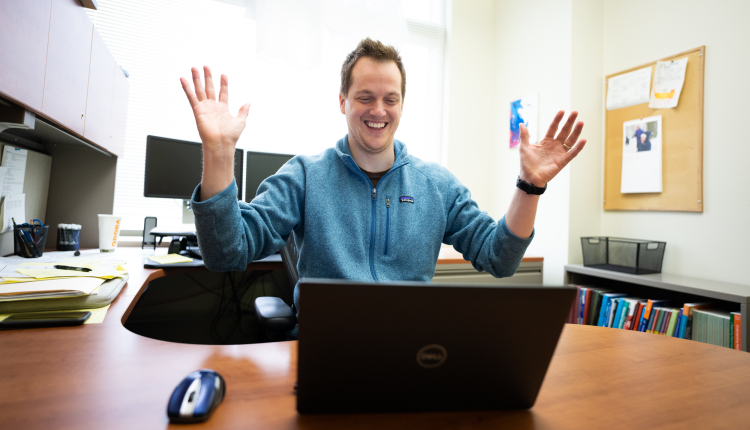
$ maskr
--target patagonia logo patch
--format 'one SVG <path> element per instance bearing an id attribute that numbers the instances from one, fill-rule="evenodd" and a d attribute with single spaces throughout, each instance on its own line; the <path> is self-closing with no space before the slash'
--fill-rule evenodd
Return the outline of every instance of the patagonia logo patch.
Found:
<path id="1" fill-rule="evenodd" d="M 401 196 L 399 200 L 402 203 L 409 203 L 414 204 L 414 198 L 410 196 Z"/>

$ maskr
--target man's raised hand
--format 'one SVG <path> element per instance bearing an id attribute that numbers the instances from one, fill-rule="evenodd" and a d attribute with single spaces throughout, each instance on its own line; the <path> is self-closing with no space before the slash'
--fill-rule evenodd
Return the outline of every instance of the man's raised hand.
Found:
<path id="1" fill-rule="evenodd" d="M 245 126 L 250 104 L 242 105 L 236 118 L 230 114 L 228 106 L 228 79 L 226 75 L 221 76 L 219 96 L 217 102 L 212 76 L 209 67 L 204 66 L 205 84 L 205 91 L 201 81 L 200 74 L 197 68 L 191 69 L 195 92 L 194 94 L 186 78 L 179 79 L 192 108 L 203 147 L 203 170 L 200 195 L 201 202 L 209 199 L 228 187 L 234 179 L 234 158 L 235 146 Z"/>
<path id="2" fill-rule="evenodd" d="M 202 84 L 199 70 L 195 67 L 191 69 L 195 91 L 194 93 L 187 79 L 183 77 L 180 81 L 193 111 L 199 134 L 204 146 L 204 151 L 218 152 L 224 155 L 232 155 L 236 144 L 245 126 L 250 105 L 246 104 L 240 108 L 238 115 L 234 117 L 230 114 L 228 106 L 228 79 L 226 75 L 221 75 L 219 96 L 217 101 L 211 72 L 209 66 L 204 66 L 205 90 Z"/>
<path id="3" fill-rule="evenodd" d="M 529 132 L 522 123 L 520 127 L 520 137 L 521 141 L 520 150 L 521 171 L 520 178 L 538 187 L 543 187 L 552 179 L 582 150 L 586 143 L 585 139 L 577 140 L 583 130 L 583 122 L 579 122 L 574 126 L 578 113 L 573 111 L 558 134 L 557 130 L 564 115 L 564 111 L 559 111 L 556 115 L 546 134 L 541 141 L 533 145 L 529 144 Z"/>

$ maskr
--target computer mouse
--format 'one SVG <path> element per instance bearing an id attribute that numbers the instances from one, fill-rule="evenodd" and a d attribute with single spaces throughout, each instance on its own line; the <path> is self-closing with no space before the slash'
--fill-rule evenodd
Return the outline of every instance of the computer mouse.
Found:
<path id="1" fill-rule="evenodd" d="M 226 391 L 226 385 L 222 376 L 213 370 L 209 369 L 203 369 L 189 373 L 174 390 L 169 401 L 167 411 L 170 422 L 175 423 L 194 423 L 206 421 L 222 401 Z"/>

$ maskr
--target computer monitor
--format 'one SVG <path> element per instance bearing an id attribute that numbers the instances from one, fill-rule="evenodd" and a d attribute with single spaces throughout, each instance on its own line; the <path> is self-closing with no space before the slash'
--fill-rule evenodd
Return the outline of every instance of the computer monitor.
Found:
<path id="1" fill-rule="evenodd" d="M 144 197 L 172 198 L 189 200 L 196 186 L 201 182 L 202 174 L 202 143 L 186 141 L 148 135 L 147 139 L 144 190 Z M 242 199 L 244 150 L 236 148 L 234 162 L 234 173 L 238 189 L 238 199 Z"/>
<path id="2" fill-rule="evenodd" d="M 247 151 L 247 161 L 246 184 L 247 195 L 245 200 L 249 202 L 254 198 L 259 187 L 263 180 L 273 175 L 288 161 L 295 155 Z"/>

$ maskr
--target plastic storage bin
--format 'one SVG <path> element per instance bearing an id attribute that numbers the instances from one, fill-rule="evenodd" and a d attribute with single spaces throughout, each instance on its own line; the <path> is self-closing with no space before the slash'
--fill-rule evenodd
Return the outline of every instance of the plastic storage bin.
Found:
<path id="1" fill-rule="evenodd" d="M 633 274 L 644 274 L 661 273 L 662 265 L 666 242 L 607 237 L 581 237 L 584 266 Z"/>

